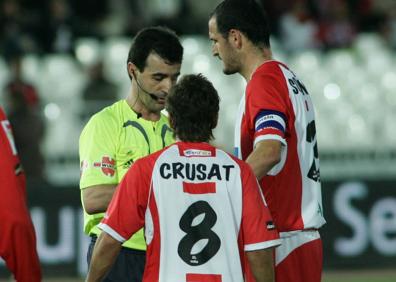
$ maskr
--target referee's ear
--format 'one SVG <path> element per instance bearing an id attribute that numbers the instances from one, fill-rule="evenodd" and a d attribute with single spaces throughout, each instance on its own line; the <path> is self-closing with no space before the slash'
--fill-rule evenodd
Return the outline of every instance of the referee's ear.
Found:
<path id="1" fill-rule="evenodd" d="M 134 79 L 135 75 L 135 71 L 138 69 L 134 63 L 130 62 L 128 62 L 127 65 L 127 69 L 129 78 L 132 80 L 133 77 Z"/>

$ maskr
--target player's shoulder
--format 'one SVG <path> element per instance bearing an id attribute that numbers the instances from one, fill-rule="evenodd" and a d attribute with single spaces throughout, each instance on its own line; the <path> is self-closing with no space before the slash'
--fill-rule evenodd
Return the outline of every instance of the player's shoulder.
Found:
<path id="1" fill-rule="evenodd" d="M 146 173 L 150 173 L 162 155 L 174 146 L 174 144 L 167 146 L 160 150 L 143 157 L 139 159 L 134 162 L 133 166 L 139 168 L 139 170 Z"/>
<path id="2" fill-rule="evenodd" d="M 236 163 L 241 170 L 245 170 L 248 165 L 246 162 L 238 158 L 232 154 L 229 153 L 219 148 L 216 148 L 216 155 L 218 156 L 222 156 L 227 159 L 231 162 L 232 162 Z"/>
<path id="3" fill-rule="evenodd" d="M 260 82 L 260 80 L 267 79 L 272 79 L 281 76 L 283 76 L 283 70 L 289 70 L 289 67 L 285 64 L 279 61 L 274 60 L 270 60 L 265 62 L 256 69 L 255 71 L 252 75 L 251 82 L 254 83 Z"/>
<path id="4" fill-rule="evenodd" d="M 276 61 L 267 61 L 257 68 L 255 72 L 253 73 L 250 81 L 247 86 L 247 93 L 250 97 L 249 93 L 259 91 L 263 91 L 267 93 L 273 93 L 271 92 L 278 93 L 288 89 L 285 82 L 285 78 L 284 71 L 290 71 L 288 67 L 284 64 L 280 62 Z"/>

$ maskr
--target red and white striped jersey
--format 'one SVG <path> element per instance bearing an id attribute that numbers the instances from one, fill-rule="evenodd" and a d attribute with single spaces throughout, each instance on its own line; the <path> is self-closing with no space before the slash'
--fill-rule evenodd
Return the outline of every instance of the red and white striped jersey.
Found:
<path id="1" fill-rule="evenodd" d="M 253 74 L 247 86 L 246 91 L 240 102 L 239 113 L 235 129 L 235 155 L 244 160 L 248 157 L 257 143 L 263 140 L 279 140 L 282 144 L 281 161 L 262 179 L 260 183 L 273 218 L 279 232 L 286 232 L 321 227 L 325 222 L 322 211 L 321 188 L 314 108 L 309 94 L 305 86 L 288 67 L 278 61 L 268 61 L 260 66 Z"/>
<path id="2" fill-rule="evenodd" d="M 192 143 L 178 142 L 158 152 L 136 161 L 127 173 L 118 187 L 104 218 L 98 227 L 122 243 L 144 225 L 147 245 L 147 257 L 143 281 L 203 281 L 216 282 L 243 281 L 244 274 L 243 265 L 245 251 L 259 250 L 280 245 L 280 239 L 253 173 L 247 164 L 206 143 Z"/>
<path id="3" fill-rule="evenodd" d="M 10 122 L 8 120 L 2 108 L 0 106 L 0 166 L 1 170 L 0 177 L 1 189 L 0 189 L 4 202 L 1 204 L 3 209 L 5 204 L 13 203 L 16 201 L 10 200 L 14 197 L 19 200 L 19 198 L 15 196 L 15 193 L 22 193 L 21 197 L 24 203 L 26 197 L 25 192 L 26 179 L 21 165 L 14 139 Z"/>

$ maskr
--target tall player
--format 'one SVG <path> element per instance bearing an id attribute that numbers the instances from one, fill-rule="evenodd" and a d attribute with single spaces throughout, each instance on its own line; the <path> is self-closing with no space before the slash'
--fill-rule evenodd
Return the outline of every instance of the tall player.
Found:
<path id="1" fill-rule="evenodd" d="M 238 157 L 246 161 L 252 168 L 261 185 L 276 226 L 283 241 L 282 245 L 275 250 L 276 282 L 316 282 L 321 280 L 322 264 L 322 244 L 318 230 L 325 222 L 322 211 L 321 189 L 315 125 L 315 117 L 312 102 L 306 87 L 286 65 L 273 59 L 270 47 L 268 20 L 262 8 L 254 0 L 225 0 L 216 7 L 209 20 L 209 36 L 213 43 L 212 53 L 223 61 L 223 73 L 228 74 L 240 73 L 247 82 L 246 92 L 241 99 L 235 132 L 235 152 Z"/>
<path id="2" fill-rule="evenodd" d="M 91 236 L 91 243 L 89 247 L 87 259 L 89 263 L 96 240 L 100 232 L 97 225 L 102 219 L 117 186 L 131 165 L 138 159 L 161 149 L 174 142 L 167 118 L 161 112 L 165 106 L 165 99 L 171 87 L 175 84 L 180 72 L 183 53 L 183 48 L 176 34 L 168 29 L 159 27 L 151 27 L 141 30 L 136 36 L 128 54 L 127 67 L 128 74 L 131 79 L 131 89 L 127 98 L 119 101 L 101 111 L 93 116 L 85 127 L 80 137 L 80 150 L 81 172 L 80 186 L 83 206 L 85 213 L 85 233 Z M 104 281 L 133 282 L 141 282 L 144 268 L 146 244 L 141 230 L 125 242 L 117 259 Z"/>
<path id="3" fill-rule="evenodd" d="M 252 170 L 247 164 L 208 144 L 217 123 L 219 107 L 219 97 L 212 84 L 201 75 L 189 75 L 182 78 L 169 95 L 166 107 L 169 113 L 170 124 L 180 141 L 158 152 L 137 161 L 128 172 L 119 186 L 103 221 L 99 226 L 104 231 L 99 238 L 95 248 L 87 281 L 99 281 L 112 263 L 120 248 L 122 242 L 141 227 L 145 226 L 145 237 L 148 245 L 146 266 L 143 281 L 151 282 L 164 281 L 178 281 L 239 282 L 244 280 L 244 270 L 241 261 L 246 255 L 257 282 L 273 282 L 273 247 L 278 245 L 280 241 Z"/>
<path id="4" fill-rule="evenodd" d="M 26 200 L 26 182 L 24 173 L 21 166 L 15 145 L 10 124 L 0 106 L 0 195 L 0 256 L 5 260 L 7 268 L 13 273 L 16 281 L 27 282 L 37 282 L 41 281 L 41 270 L 36 248 L 36 240 L 34 228 L 28 211 Z"/>

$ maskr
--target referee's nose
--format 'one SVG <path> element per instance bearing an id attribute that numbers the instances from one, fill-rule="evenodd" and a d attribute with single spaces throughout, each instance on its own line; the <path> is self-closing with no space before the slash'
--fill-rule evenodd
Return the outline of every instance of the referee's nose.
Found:
<path id="1" fill-rule="evenodd" d="M 161 92 L 166 95 L 169 94 L 170 90 L 174 85 L 175 84 L 171 78 L 169 77 L 164 79 L 163 79 L 161 87 Z"/>

